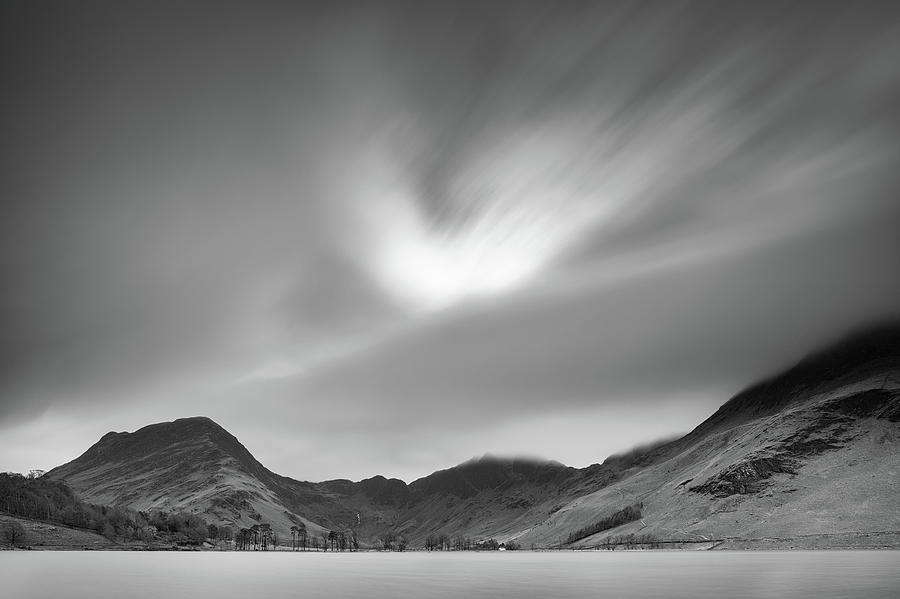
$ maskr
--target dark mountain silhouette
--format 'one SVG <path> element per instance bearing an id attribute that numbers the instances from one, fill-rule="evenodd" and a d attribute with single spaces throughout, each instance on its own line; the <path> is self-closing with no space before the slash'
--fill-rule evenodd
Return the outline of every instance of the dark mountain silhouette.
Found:
<path id="1" fill-rule="evenodd" d="M 146 510 L 158 509 L 195 511 L 213 522 L 239 527 L 265 521 L 286 536 L 291 525 L 303 522 L 311 533 L 353 528 L 364 542 L 373 543 L 389 532 L 402 534 L 416 544 L 430 534 L 515 540 L 524 545 L 551 546 L 567 542 L 576 533 L 640 504 L 640 518 L 578 539 L 576 545 L 592 546 L 629 533 L 672 541 L 722 543 L 726 546 L 794 544 L 804 546 L 868 544 L 873 539 L 889 544 L 900 542 L 900 499 L 894 489 L 900 457 L 900 324 L 869 328 L 808 357 L 786 371 L 737 394 L 708 419 L 682 438 L 641 447 L 580 470 L 554 462 L 484 456 L 409 483 L 379 476 L 356 482 L 342 479 L 313 483 L 294 480 L 269 471 L 231 434 L 208 418 L 198 417 L 151 425 L 132 433 L 108 433 L 76 460 L 50 471 L 49 476 L 64 480 L 85 500 Z"/>
<path id="2" fill-rule="evenodd" d="M 487 455 L 481 458 L 474 459 L 449 469 L 438 471 L 414 482 L 409 486 L 412 492 L 420 496 L 441 495 L 451 495 L 461 499 L 466 499 L 487 491 L 496 491 L 501 492 L 523 484 L 547 485 L 562 483 L 576 470 L 555 462 L 521 459 L 508 460 Z"/>
<path id="3" fill-rule="evenodd" d="M 842 379 L 857 380 L 872 374 L 890 376 L 900 362 L 900 324 L 892 323 L 876 327 L 871 327 L 843 339 L 834 345 L 810 355 L 785 372 L 749 387 L 724 404 L 714 415 L 698 427 L 697 432 L 701 434 L 724 424 L 732 424 L 775 413 L 792 404 L 802 402 L 821 390 L 838 385 Z"/>

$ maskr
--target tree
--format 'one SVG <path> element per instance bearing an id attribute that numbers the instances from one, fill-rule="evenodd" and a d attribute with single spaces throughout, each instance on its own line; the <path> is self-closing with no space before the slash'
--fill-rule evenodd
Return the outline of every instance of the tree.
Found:
<path id="1" fill-rule="evenodd" d="M 15 547 L 24 545 L 27 538 L 27 534 L 25 529 L 20 522 L 9 521 L 3 524 L 0 528 L 0 539 L 2 539 L 5 544 Z"/>
<path id="2" fill-rule="evenodd" d="M 267 523 L 262 523 L 259 525 L 259 529 L 260 539 L 263 552 L 264 551 L 268 550 L 269 546 L 271 543 L 273 536 L 271 525 Z"/>
<path id="3" fill-rule="evenodd" d="M 291 533 L 291 551 L 295 551 L 295 549 L 297 542 L 297 538 L 298 528 L 296 525 L 292 525 L 290 529 Z"/>
<path id="4" fill-rule="evenodd" d="M 390 551 L 394 550 L 394 544 L 396 540 L 396 536 L 394 532 L 387 532 L 382 538 L 382 545 L 384 550 Z"/>
<path id="5" fill-rule="evenodd" d="M 298 542 L 298 546 L 303 548 L 304 552 L 306 550 L 308 534 L 307 529 L 304 523 L 300 522 L 297 526 Z"/>

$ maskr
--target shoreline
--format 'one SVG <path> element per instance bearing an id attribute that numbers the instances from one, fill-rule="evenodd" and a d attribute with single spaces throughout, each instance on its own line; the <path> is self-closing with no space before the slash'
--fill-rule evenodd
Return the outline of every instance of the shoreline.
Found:
<path id="1" fill-rule="evenodd" d="M 788 537 L 749 537 L 730 536 L 705 540 L 663 540 L 654 542 L 655 547 L 625 546 L 620 544 L 610 547 L 595 544 L 567 547 L 523 548 L 515 551 L 536 552 L 618 552 L 629 551 L 652 552 L 743 551 L 829 551 L 852 550 L 900 550 L 900 531 L 844 531 L 846 532 L 804 534 Z M 25 527 L 28 537 L 22 547 L 0 546 L 0 550 L 31 551 L 120 551 L 165 552 L 316 553 L 347 553 L 351 552 L 291 551 L 289 546 L 283 545 L 269 551 L 239 551 L 226 544 L 191 546 L 185 546 L 164 542 L 146 544 L 116 542 L 91 531 L 40 521 L 8 516 L 0 516 L 0 523 L 6 520 L 16 520 Z M 423 548 L 409 548 L 404 552 L 427 553 L 444 553 L 440 551 L 428 551 Z M 393 553 L 372 548 L 360 548 L 359 553 Z M 464 553 L 499 553 L 499 551 L 468 551 Z"/>

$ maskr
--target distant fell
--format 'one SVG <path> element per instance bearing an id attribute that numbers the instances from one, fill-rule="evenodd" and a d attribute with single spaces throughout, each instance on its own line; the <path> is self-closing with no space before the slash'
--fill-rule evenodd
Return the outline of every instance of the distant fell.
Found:
<path id="1" fill-rule="evenodd" d="M 794 366 L 740 392 L 684 437 L 640 447 L 580 470 L 550 461 L 483 456 L 408 483 L 380 475 L 357 482 L 341 479 L 313 483 L 294 480 L 268 471 L 233 435 L 208 418 L 196 417 L 151 425 L 130 433 L 108 433 L 74 461 L 50 471 L 49 476 L 65 480 L 84 500 L 145 510 L 185 510 L 236 528 L 266 521 L 286 539 L 290 527 L 302 523 L 312 535 L 351 529 L 366 546 L 381 546 L 382 540 L 402 536 L 415 546 L 429 537 L 510 540 L 526 547 L 608 546 L 643 538 L 676 545 L 724 547 L 900 546 L 900 498 L 895 489 L 900 466 L 900 322 L 865 329 L 805 357 Z"/>

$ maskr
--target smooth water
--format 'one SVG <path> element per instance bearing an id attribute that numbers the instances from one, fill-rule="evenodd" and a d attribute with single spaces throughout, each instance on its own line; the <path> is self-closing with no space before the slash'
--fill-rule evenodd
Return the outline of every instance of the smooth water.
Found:
<path id="1" fill-rule="evenodd" d="M 900 598 L 900 551 L 745 552 L 572 552 L 400 553 L 104 552 L 34 552 L 0 552 L 0 596 L 14 598 L 138 598 L 218 597 L 222 598 L 353 597 L 378 598 L 535 597 L 572 598 L 576 597 L 741 598 L 777 597 L 782 598 Z"/>

